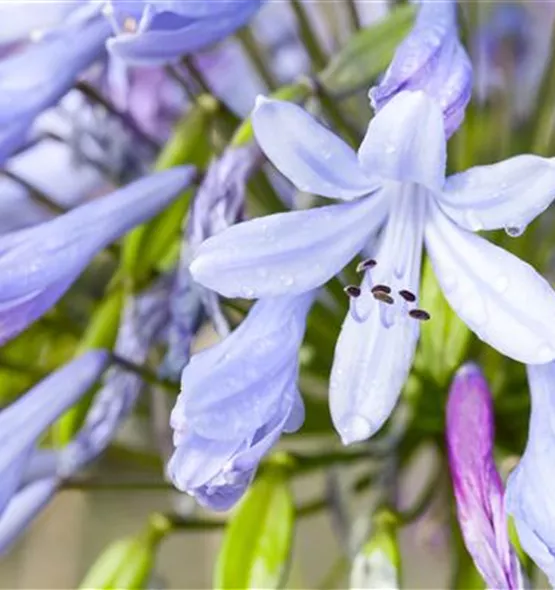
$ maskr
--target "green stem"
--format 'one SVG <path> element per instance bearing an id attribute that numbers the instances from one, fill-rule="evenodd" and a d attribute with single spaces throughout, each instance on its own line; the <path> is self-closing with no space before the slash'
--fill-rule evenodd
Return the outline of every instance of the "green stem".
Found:
<path id="1" fill-rule="evenodd" d="M 361 28 L 361 24 L 359 15 L 355 0 L 345 0 L 346 4 L 346 7 L 350 22 L 353 31 L 357 31 Z"/>
<path id="2" fill-rule="evenodd" d="M 319 41 L 314 32 L 309 19 L 306 13 L 305 9 L 300 0 L 291 0 L 291 5 L 298 21 L 300 36 L 308 53 L 314 67 L 317 70 L 323 69 L 327 63 L 327 57 Z"/>
<path id="3" fill-rule="evenodd" d="M 553 133 L 554 119 L 554 114 L 553 105 L 555 101 L 555 26 L 551 36 L 550 55 L 549 60 L 546 66 L 541 84 L 538 90 L 536 104 L 536 115 L 533 121 L 531 151 L 540 155 L 547 155 Z"/>
<path id="4" fill-rule="evenodd" d="M 237 36 L 240 42 L 248 56 L 257 73 L 269 89 L 274 91 L 278 86 L 278 82 L 267 65 L 268 61 L 252 32 L 249 28 L 245 28 L 238 32 Z"/>

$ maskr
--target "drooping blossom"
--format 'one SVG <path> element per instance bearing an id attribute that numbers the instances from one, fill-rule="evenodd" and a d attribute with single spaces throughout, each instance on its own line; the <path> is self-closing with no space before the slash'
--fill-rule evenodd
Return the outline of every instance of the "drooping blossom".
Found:
<path id="1" fill-rule="evenodd" d="M 150 218 L 170 203 L 190 184 L 195 172 L 194 168 L 186 166 L 151 175 L 113 193 L 88 203 L 54 219 L 33 227 L 0 236 L 0 342 L 5 342 L 19 333 L 56 303 L 99 251 L 134 227 Z"/>
<path id="2" fill-rule="evenodd" d="M 506 515 L 504 505 L 504 492 L 502 480 L 496 468 L 493 455 L 494 435 L 493 401 L 486 382 L 478 366 L 467 363 L 455 375 L 448 397 L 446 434 L 449 461 L 458 517 L 465 544 L 477 568 L 490 588 L 518 589 L 524 587 L 518 559 L 509 541 Z"/>
<path id="3" fill-rule="evenodd" d="M 515 469 L 510 475 L 507 483 L 506 502 L 507 511 L 513 516 L 522 547 L 549 578 L 551 585 L 555 585 L 555 508 L 554 501 L 555 497 L 553 447 L 555 440 L 555 362 L 542 365 L 529 365 L 527 369 L 531 395 L 531 412 L 527 445 L 521 460 Z"/>
<path id="4" fill-rule="evenodd" d="M 48 503 L 65 480 L 74 476 L 83 468 L 98 458 L 115 437 L 120 426 L 130 413 L 144 384 L 141 377 L 122 366 L 113 366 L 107 371 L 103 385 L 96 394 L 81 430 L 67 446 L 61 449 L 51 449 L 31 450 L 30 455 L 22 470 L 19 489 L 13 496 L 4 513 L 0 515 L 0 555 L 6 551 L 35 517 Z M 137 296 L 128 299 L 119 328 L 115 351 L 118 357 L 141 366 L 145 361 L 151 346 L 160 337 L 168 321 L 168 297 L 169 281 L 164 277 L 159 283 Z M 75 367 L 80 378 L 74 381 L 77 388 L 87 376 L 82 364 Z M 57 382 L 58 389 L 62 390 L 64 385 Z M 108 353 L 103 353 L 103 359 L 108 360 Z M 66 403 L 66 408 L 77 400 Z M 60 377 L 68 378 L 67 374 Z"/>
<path id="5" fill-rule="evenodd" d="M 107 363 L 108 356 L 106 351 L 96 350 L 85 354 L 64 366 L 40 382 L 15 402 L 0 412 L 0 428 L 2 444 L 2 452 L 0 456 L 0 517 L 19 486 L 39 438 L 43 433 L 55 420 L 84 395 L 100 376 Z"/>
<path id="6" fill-rule="evenodd" d="M 108 47 L 111 53 L 129 63 L 139 63 L 150 64 L 174 62 L 184 55 L 199 51 L 222 39 L 247 23 L 260 7 L 263 0 L 236 0 L 232 2 L 225 1 L 202 0 L 194 2 L 149 0 L 130 2 L 126 0 L 111 0 L 106 2 L 104 12 L 112 24 L 115 36 L 108 41 Z"/>
<path id="7" fill-rule="evenodd" d="M 174 442 L 176 449 L 168 465 L 168 474 L 177 488 L 194 496 L 201 504 L 216 510 L 225 510 L 237 502 L 251 481 L 262 458 L 277 441 L 282 433 L 296 431 L 304 420 L 304 406 L 297 387 L 299 349 L 304 335 L 306 315 L 313 299 L 313 292 L 297 296 L 261 300 L 254 305 L 246 318 L 234 332 L 221 342 L 194 356 L 182 373 L 182 389 L 171 415 L 171 425 L 174 430 Z"/>

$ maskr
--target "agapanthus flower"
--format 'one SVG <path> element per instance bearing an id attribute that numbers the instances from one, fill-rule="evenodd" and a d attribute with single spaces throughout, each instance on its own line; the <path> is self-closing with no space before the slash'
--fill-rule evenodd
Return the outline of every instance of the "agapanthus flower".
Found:
<path id="1" fill-rule="evenodd" d="M 171 415 L 171 421 L 176 449 L 168 465 L 168 473 L 177 488 L 193 495 L 202 504 L 216 510 L 227 510 L 242 496 L 253 477 L 261 459 L 277 441 L 282 433 L 296 431 L 304 420 L 304 406 L 297 387 L 299 349 L 303 338 L 307 312 L 313 300 L 313 292 L 298 296 L 261 300 L 254 305 L 246 318 L 234 332 L 221 342 L 194 356 L 182 373 L 182 389 Z"/>
<path id="2" fill-rule="evenodd" d="M 96 350 L 85 354 L 64 366 L 40 382 L 11 405 L 0 412 L 0 427 L 2 446 L 0 457 L 0 516 L 19 487 L 38 440 L 44 431 L 62 414 L 82 397 L 100 376 L 106 365 L 108 358 L 106 351 Z"/>
<path id="3" fill-rule="evenodd" d="M 513 516 L 522 547 L 549 578 L 551 585 L 555 585 L 555 530 L 553 524 L 555 520 L 555 490 L 553 450 L 555 439 L 555 362 L 543 365 L 529 365 L 527 369 L 531 395 L 531 412 L 527 445 L 521 461 L 510 475 L 507 483 L 506 498 L 507 511 Z"/>
<path id="4" fill-rule="evenodd" d="M 555 358 L 555 329 L 544 319 L 555 313 L 555 295 L 547 282 L 526 263 L 471 232 L 480 229 L 522 228 L 549 205 L 553 197 L 554 166 L 549 159 L 524 155 L 491 166 L 477 167 L 445 180 L 446 147 L 443 114 L 437 102 L 423 92 L 404 91 L 395 96 L 374 116 L 358 154 L 299 107 L 278 101 L 261 100 L 252 117 L 258 143 L 275 166 L 301 190 L 349 202 L 255 219 L 231 228 L 200 245 L 190 269 L 196 281 L 228 297 L 260 298 L 303 293 L 324 284 L 360 252 L 372 234 L 386 225 L 374 261 L 362 262 L 360 269 L 364 277 L 360 286 L 350 290 L 353 311 L 347 316 L 337 346 L 330 384 L 331 409 L 335 425 L 346 443 L 367 438 L 379 429 L 392 410 L 410 368 L 419 332 L 418 321 L 429 318 L 426 311 L 418 309 L 418 284 L 423 237 L 439 281 L 451 306 L 480 338 L 504 354 L 522 362 L 545 363 Z"/>
<path id="5" fill-rule="evenodd" d="M 97 458 L 115 437 L 120 426 L 132 410 L 143 385 L 141 377 L 120 366 L 113 366 L 107 371 L 103 385 L 96 394 L 83 426 L 74 439 L 63 449 L 51 449 L 31 450 L 20 477 L 20 486 L 0 518 L 0 554 L 7 550 L 27 526 L 48 503 L 65 480 L 76 475 L 79 471 Z M 139 365 L 144 363 L 151 345 L 159 338 L 168 321 L 168 295 L 169 281 L 165 277 L 150 289 L 127 301 L 118 333 L 115 352 L 119 358 Z M 88 377 L 82 364 L 74 368 L 80 373 L 75 382 L 76 388 Z M 105 361 L 109 354 L 103 353 Z M 74 403 L 74 398 L 66 407 Z M 82 394 L 87 390 L 88 386 L 83 389 Z"/>
<path id="6" fill-rule="evenodd" d="M 178 268 L 171 297 L 171 320 L 168 338 L 168 350 L 162 370 L 164 375 L 177 379 L 189 359 L 191 343 L 194 336 L 205 316 L 209 317 L 221 338 L 229 334 L 229 326 L 220 308 L 217 294 L 195 283 L 191 277 L 189 269 L 192 251 L 209 237 L 224 230 L 242 218 L 243 213 L 247 180 L 262 159 L 259 149 L 254 144 L 242 147 L 227 149 L 222 156 L 212 162 L 194 199 L 186 234 L 183 240 Z"/>
<path id="7" fill-rule="evenodd" d="M 41 112 L 55 104 L 75 83 L 79 75 L 99 57 L 103 54 L 105 42 L 110 33 L 110 28 L 98 10 L 86 12 L 82 18 L 71 20 L 66 25 L 46 34 L 41 40 L 30 44 L 0 62 L 0 80 L 2 80 L 2 91 L 0 95 L 0 124 L 3 128 L 0 134 L 0 162 L 4 161 L 23 141 L 34 120 Z"/>
<path id="8" fill-rule="evenodd" d="M 112 54 L 121 58 L 130 63 L 146 63 L 150 64 L 174 62 L 184 55 L 198 51 L 222 39 L 241 27 L 259 10 L 263 0 L 249 0 L 221 1 L 205 0 L 190 2 L 180 0 L 156 1 L 144 0 L 130 3 L 126 0 L 112 0 L 106 2 L 104 12 L 111 22 L 116 36 L 108 40 L 108 47 Z"/>
<path id="9" fill-rule="evenodd" d="M 450 137 L 463 121 L 465 108 L 471 97 L 472 83 L 472 67 L 467 54 L 458 37 L 456 16 L 457 4 L 454 0 L 428 1 L 424 0 L 420 4 L 419 12 L 414 28 L 396 51 L 394 58 L 379 85 L 370 90 L 369 94 L 373 107 L 378 111 L 399 92 L 405 90 L 423 90 L 436 99 L 440 105 L 444 116 L 446 136 Z"/>
<path id="10" fill-rule="evenodd" d="M 493 455 L 494 435 L 493 401 L 486 382 L 478 366 L 467 363 L 456 373 L 449 394 L 447 406 L 447 419 L 446 432 L 449 462 L 457 508 L 458 519 L 466 546 L 478 569 L 490 588 L 500 588 L 515 589 L 524 587 L 518 559 L 509 541 L 506 515 L 504 505 L 504 492 L 502 480 L 496 468 Z"/>
<path id="11" fill-rule="evenodd" d="M 175 199 L 192 180 L 195 170 L 191 167 L 179 167 L 144 178 L 122 189 L 79 207 L 57 218 L 33 227 L 0 236 L 0 343 L 5 342 L 20 332 L 44 313 L 63 295 L 91 260 L 99 251 L 137 225 L 152 217 Z"/>

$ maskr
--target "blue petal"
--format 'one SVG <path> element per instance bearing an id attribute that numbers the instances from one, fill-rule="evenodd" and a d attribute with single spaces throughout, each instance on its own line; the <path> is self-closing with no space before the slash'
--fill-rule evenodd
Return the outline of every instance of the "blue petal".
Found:
<path id="1" fill-rule="evenodd" d="M 555 585 L 555 530 L 552 525 L 555 520 L 555 480 L 553 476 L 553 449 L 555 442 L 555 363 L 527 367 L 532 401 L 528 441 L 524 454 L 519 464 L 509 477 L 507 485 L 505 500 L 508 512 L 513 515 L 521 543 L 524 549 L 549 578 L 551 585 Z"/>
<path id="2" fill-rule="evenodd" d="M 359 150 L 359 157 L 362 167 L 370 174 L 377 174 L 385 178 L 401 182 L 412 182 L 420 184 L 436 192 L 442 190 L 445 179 L 446 155 L 446 144 L 442 114 L 438 104 L 423 92 L 409 92 L 405 91 L 398 94 L 387 103 L 370 122 L 366 136 Z"/>
<path id="3" fill-rule="evenodd" d="M 479 166 L 451 177 L 447 180 L 445 191 L 437 197 L 439 204 L 445 213 L 461 227 L 474 231 L 507 228 L 515 228 L 520 231 L 548 207 L 555 197 L 555 160 L 532 155 L 522 155 L 488 166 Z"/>
<path id="4" fill-rule="evenodd" d="M 362 248 L 372 232 L 383 223 L 389 205 L 383 191 L 360 201 L 274 215 L 238 224 L 204 242 L 195 253 L 190 269 L 195 281 L 228 297 L 260 298 L 289 294 L 299 294 L 319 287 L 341 270 Z"/>
<path id="5" fill-rule="evenodd" d="M 330 382 L 330 406 L 333 422 L 344 443 L 348 444 L 371 437 L 383 424 L 393 409 L 410 370 L 419 334 L 418 322 L 408 315 L 408 304 L 397 294 L 401 290 L 409 290 L 416 296 L 418 289 L 427 194 L 421 189 L 410 187 L 394 195 L 394 200 L 383 240 L 376 255 L 377 266 L 368 272 L 373 283 L 388 285 L 395 302 L 392 306 L 378 301 L 372 295 L 366 276 L 361 284 L 362 294 L 351 302 L 353 308 L 345 320 L 336 347 Z"/>
<path id="6" fill-rule="evenodd" d="M 555 293 L 549 284 L 532 267 L 511 254 L 476 235 L 461 229 L 448 219 L 436 205 L 430 205 L 430 214 L 425 233 L 426 245 L 435 273 L 449 303 L 459 316 L 480 338 L 503 354 L 521 362 L 534 364 L 549 362 L 555 358 L 555 325 L 547 319 L 555 316 Z"/>
<path id="7" fill-rule="evenodd" d="M 13 337 L 52 306 L 91 260 L 97 252 L 138 224 L 147 220 L 173 201 L 192 180 L 194 169 L 190 167 L 182 167 L 162 172 L 140 180 L 120 190 L 75 209 L 55 219 L 34 227 L 9 234 L 0 237 L 0 342 L 4 342 Z"/>
<path id="8" fill-rule="evenodd" d="M 184 55 L 196 52 L 209 46 L 230 34 L 247 23 L 259 8 L 261 4 L 261 0 L 240 0 L 234 4 L 235 8 L 233 12 L 217 10 L 217 14 L 203 18 L 190 18 L 170 12 L 161 13 L 152 17 L 149 21 L 147 26 L 135 33 L 122 33 L 108 41 L 107 46 L 111 53 L 123 59 L 129 63 L 142 64 L 161 64 L 176 61 Z"/>
<path id="9" fill-rule="evenodd" d="M 354 151 L 338 137 L 327 129 L 301 108 L 291 103 L 259 97 L 252 118 L 256 139 L 270 161 L 300 190 L 327 197 L 348 200 L 367 194 L 377 189 L 380 184 L 376 177 L 378 170 L 370 170 L 368 174 L 373 174 L 373 178 L 366 174 L 361 168 Z"/>
<path id="10" fill-rule="evenodd" d="M 27 526 L 52 498 L 57 490 L 59 483 L 56 478 L 49 478 L 40 480 L 28 485 L 16 494 L 7 508 L 0 517 L 0 555 L 4 554 Z"/>
<path id="11" fill-rule="evenodd" d="M 370 97 L 375 109 L 380 110 L 397 94 L 405 90 L 423 90 L 440 105 L 444 115 L 446 137 L 450 137 L 463 121 L 465 108 L 470 99 L 472 90 L 472 66 L 467 54 L 458 37 L 456 18 L 456 2 L 452 0 L 440 2 L 421 2 L 417 22 L 409 35 L 396 51 L 394 58 L 382 81 L 370 91 Z"/>

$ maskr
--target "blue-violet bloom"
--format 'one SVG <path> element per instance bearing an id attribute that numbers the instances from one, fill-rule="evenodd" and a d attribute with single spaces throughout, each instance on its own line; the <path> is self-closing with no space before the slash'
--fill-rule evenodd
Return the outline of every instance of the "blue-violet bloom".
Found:
<path id="1" fill-rule="evenodd" d="M 30 228 L 0 236 L 0 343 L 5 342 L 19 333 L 49 309 L 67 290 L 95 255 L 102 249 L 137 225 L 147 220 L 173 201 L 194 178 L 195 168 L 186 166 L 151 175 L 115 192 L 81 206 L 52 220 Z"/>
<path id="2" fill-rule="evenodd" d="M 306 293 L 298 296 L 259 300 L 252 308 L 246 318 L 235 331 L 218 344 L 192 357 L 182 374 L 182 389 L 171 415 L 171 421 L 176 449 L 168 465 L 168 474 L 177 488 L 194 496 L 201 504 L 216 510 L 227 510 L 242 496 L 253 477 L 261 459 L 277 441 L 283 432 L 293 432 L 300 427 L 304 419 L 304 406 L 297 387 L 299 364 L 298 356 L 305 329 L 306 315 L 315 293 Z"/>
<path id="3" fill-rule="evenodd" d="M 553 525 L 555 521 L 555 481 L 553 477 L 554 463 L 553 449 L 555 442 L 555 362 L 550 364 L 527 366 L 531 397 L 531 412 L 527 445 L 521 461 L 510 475 L 507 483 L 506 498 L 507 511 L 513 516 L 522 547 L 549 578 L 551 585 L 555 585 L 555 529 Z"/>
<path id="4" fill-rule="evenodd" d="M 510 358 L 529 363 L 545 363 L 555 358 L 555 327 L 544 319 L 555 316 L 555 294 L 550 286 L 531 266 L 472 232 L 504 228 L 516 235 L 550 204 L 555 194 L 555 166 L 552 160 L 529 155 L 516 157 L 494 165 L 477 167 L 445 179 L 446 141 L 443 113 L 437 102 L 423 92 L 402 91 L 390 100 L 373 118 L 357 154 L 341 140 L 297 105 L 262 98 L 252 116 L 257 141 L 272 163 L 301 190 L 345 201 L 339 204 L 269 216 L 238 224 L 204 242 L 197 250 L 190 268 L 195 280 L 227 297 L 265 298 L 305 293 L 327 282 L 364 248 L 370 237 L 385 226 L 374 260 L 361 263 L 362 285 L 349 290 L 352 305 L 339 337 L 330 382 L 330 401 L 333 420 L 345 443 L 366 439 L 380 428 L 393 408 L 410 369 L 419 333 L 419 321 L 430 317 L 417 307 L 421 252 L 424 240 L 436 274 L 450 306 L 480 338 Z"/>
<path id="5" fill-rule="evenodd" d="M 2 447 L 0 458 L 0 516 L 21 484 L 23 475 L 40 436 L 55 420 L 84 395 L 100 376 L 106 365 L 108 358 L 106 351 L 95 350 L 85 354 L 64 366 L 40 382 L 20 398 L 0 413 L 0 427 Z"/>
<path id="6" fill-rule="evenodd" d="M 506 513 L 504 507 L 504 492 L 502 480 L 496 468 L 493 455 L 494 435 L 493 401 L 487 383 L 478 366 L 467 363 L 456 373 L 448 396 L 446 434 L 449 462 L 457 508 L 457 514 L 465 544 L 478 569 L 490 588 L 500 588 L 515 589 L 523 587 L 521 570 L 517 557 L 509 542 Z"/>
<path id="7" fill-rule="evenodd" d="M 458 37 L 456 12 L 458 4 L 453 0 L 430 1 L 422 0 L 414 28 L 398 48 L 390 65 L 379 85 L 370 90 L 369 96 L 374 108 L 378 111 L 397 94 L 404 90 L 423 90 L 438 101 L 443 112 L 446 136 L 450 137 L 460 125 L 464 117 L 465 108 L 471 97 L 472 85 L 472 66 L 467 54 Z"/>
<path id="8" fill-rule="evenodd" d="M 180 0 L 146 0 L 131 2 L 127 0 L 110 0 L 105 3 L 104 12 L 111 22 L 116 36 L 109 40 L 107 46 L 111 53 L 130 63 L 155 64 L 173 62 L 185 55 L 201 50 L 224 38 L 247 23 L 262 5 L 263 0 L 245 0 L 225 1 L 203 0 L 192 2 Z"/>

